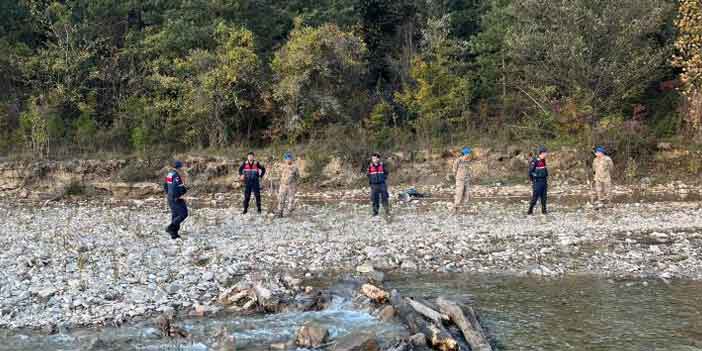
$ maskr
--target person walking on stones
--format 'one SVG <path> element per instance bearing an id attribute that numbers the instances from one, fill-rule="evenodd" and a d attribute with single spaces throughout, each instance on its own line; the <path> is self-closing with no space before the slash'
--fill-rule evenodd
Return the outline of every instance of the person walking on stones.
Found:
<path id="1" fill-rule="evenodd" d="M 299 178 L 299 170 L 294 161 L 293 155 L 288 151 L 284 156 L 285 163 L 281 174 L 280 185 L 278 193 L 278 216 L 283 217 L 286 212 L 289 214 L 293 211 L 294 207 L 295 196 L 297 188 L 297 182 Z"/>
<path id="2" fill-rule="evenodd" d="M 607 201 L 610 199 L 612 183 L 611 176 L 614 166 L 612 159 L 606 155 L 605 147 L 599 146 L 595 150 L 595 157 L 593 161 L 594 180 L 595 190 L 598 202 L 602 203 Z"/>
<path id="3" fill-rule="evenodd" d="M 532 159 L 529 165 L 529 178 L 533 186 L 533 191 L 532 196 L 527 214 L 529 215 L 533 215 L 533 210 L 537 201 L 540 201 L 543 214 L 547 214 L 547 204 L 548 172 L 546 163 L 546 159 L 548 152 L 544 146 L 540 146 L 537 150 L 537 156 Z"/>
<path id="4" fill-rule="evenodd" d="M 465 147 L 462 149 L 462 153 L 453 163 L 452 171 L 455 178 L 455 195 L 453 212 L 457 213 L 460 207 L 469 197 L 469 159 L 472 151 L 469 147 Z"/>
<path id="5" fill-rule="evenodd" d="M 389 201 L 389 195 L 387 189 L 386 181 L 388 176 L 388 172 L 386 166 L 381 162 L 379 153 L 374 153 L 371 158 L 371 162 L 368 168 L 367 174 L 369 179 L 371 199 L 372 203 L 373 216 L 378 216 L 381 200 L 386 216 L 390 216 Z"/>
<path id="6" fill-rule="evenodd" d="M 170 234 L 172 239 L 180 239 L 179 232 L 181 224 L 188 216 L 188 211 L 186 202 L 181 198 L 187 191 L 182 179 L 178 171 L 183 165 L 181 161 L 174 161 L 172 170 L 167 175 L 164 184 L 164 191 L 167 195 L 167 199 L 171 212 L 171 223 L 166 227 L 166 232 Z"/>
<path id="7" fill-rule="evenodd" d="M 262 213 L 261 204 L 261 197 L 260 192 L 261 188 L 260 181 L 265 175 L 266 171 L 265 167 L 255 160 L 255 155 L 253 152 L 249 152 L 247 156 L 247 160 L 243 162 L 239 169 L 240 179 L 244 183 L 245 187 L 243 207 L 243 214 L 247 214 L 252 192 L 254 195 L 257 208 L 257 213 Z"/>

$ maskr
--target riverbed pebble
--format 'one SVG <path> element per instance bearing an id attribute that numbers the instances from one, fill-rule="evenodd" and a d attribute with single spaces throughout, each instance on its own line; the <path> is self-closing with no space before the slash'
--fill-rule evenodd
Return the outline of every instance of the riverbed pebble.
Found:
<path id="1" fill-rule="evenodd" d="M 208 314 L 223 291 L 240 281 L 242 276 L 259 272 L 282 272 L 290 275 L 287 286 L 302 288 L 302 277 L 312 278 L 326 272 L 347 271 L 369 272 L 398 271 L 422 273 L 435 272 L 478 272 L 528 274 L 550 277 L 573 273 L 695 279 L 702 279 L 702 209 L 694 202 L 644 202 L 611 206 L 604 211 L 587 208 L 576 202 L 561 204 L 554 198 L 551 215 L 526 217 L 523 202 L 483 200 L 472 203 L 455 216 L 446 212 L 444 201 L 420 201 L 394 207 L 392 219 L 370 218 L 368 205 L 356 202 L 301 204 L 292 217 L 280 220 L 254 214 L 242 216 L 238 208 L 194 207 L 183 227 L 181 240 L 171 240 L 164 231 L 169 215 L 164 205 L 156 202 L 117 205 L 89 200 L 73 203 L 52 202 L 45 206 L 0 204 L 3 214 L 0 231 L 0 328 L 44 328 L 110 325 L 173 308 L 185 314 L 203 305 Z"/>

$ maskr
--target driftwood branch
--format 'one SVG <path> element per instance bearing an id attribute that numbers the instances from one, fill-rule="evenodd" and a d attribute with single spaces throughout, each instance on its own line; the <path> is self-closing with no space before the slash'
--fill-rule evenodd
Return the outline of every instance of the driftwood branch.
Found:
<path id="1" fill-rule="evenodd" d="M 468 315 L 464 314 L 463 308 L 454 302 L 441 297 L 436 300 L 436 303 L 439 307 L 440 311 L 448 315 L 453 322 L 458 326 L 472 350 L 477 351 L 493 351 L 492 347 L 488 341 L 486 335 L 473 310 L 470 306 L 465 306 L 465 309 Z"/>
<path id="2" fill-rule="evenodd" d="M 434 348 L 440 351 L 458 351 L 459 347 L 457 342 L 441 325 L 434 324 L 427 322 L 421 314 L 417 313 L 415 309 L 408 303 L 408 299 L 403 299 L 397 291 L 393 290 L 390 295 L 390 302 L 396 310 L 400 318 L 408 327 L 411 334 L 421 333 L 425 335 L 429 344 Z"/>
<path id="3" fill-rule="evenodd" d="M 421 303 L 410 298 L 405 298 L 408 304 L 418 313 L 437 324 L 441 324 L 443 320 L 444 321 L 448 321 L 450 317 L 445 314 L 440 313 L 429 307 Z"/>

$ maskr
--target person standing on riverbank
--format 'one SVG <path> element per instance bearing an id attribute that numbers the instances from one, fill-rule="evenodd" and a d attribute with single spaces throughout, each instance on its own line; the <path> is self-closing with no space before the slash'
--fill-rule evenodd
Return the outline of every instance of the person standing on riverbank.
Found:
<path id="1" fill-rule="evenodd" d="M 294 208 L 294 204 L 297 187 L 297 182 L 299 178 L 299 170 L 294 161 L 293 155 L 289 152 L 284 155 L 285 163 L 281 174 L 280 185 L 278 193 L 278 216 L 282 218 L 287 210 L 288 214 L 292 212 Z"/>
<path id="2" fill-rule="evenodd" d="M 255 160 L 255 155 L 253 152 L 249 152 L 247 156 L 247 160 L 243 162 L 239 169 L 240 179 L 244 183 L 245 187 L 243 206 L 243 214 L 247 214 L 249 206 L 252 192 L 255 198 L 257 209 L 257 213 L 262 213 L 260 189 L 261 190 L 260 181 L 265 175 L 266 171 L 265 167 Z"/>
<path id="3" fill-rule="evenodd" d="M 610 199 L 612 183 L 611 177 L 611 173 L 614 167 L 612 159 L 606 155 L 604 147 L 598 146 L 595 150 L 595 157 L 593 161 L 594 180 L 595 190 L 598 202 L 602 203 L 607 201 Z"/>
<path id="4" fill-rule="evenodd" d="M 386 181 L 388 176 L 388 172 L 386 166 L 381 162 L 379 153 L 374 153 L 371 158 L 371 162 L 367 172 L 369 181 L 372 205 L 373 217 L 378 215 L 381 201 L 386 216 L 390 216 L 389 203 L 389 195 L 387 189 Z"/>
<path id="5" fill-rule="evenodd" d="M 532 159 L 529 165 L 529 178 L 532 183 L 533 189 L 532 197 L 527 214 L 529 215 L 533 215 L 533 210 L 537 201 L 540 201 L 543 214 L 547 214 L 547 191 L 548 185 L 547 181 L 548 177 L 548 172 L 546 164 L 546 159 L 548 151 L 544 146 L 540 146 L 537 150 L 537 156 Z"/>
<path id="6" fill-rule="evenodd" d="M 167 174 L 164 185 L 164 190 L 167 196 L 168 204 L 171 210 L 171 223 L 166 227 L 166 232 L 170 234 L 172 239 L 176 239 L 180 238 L 179 233 L 181 223 L 188 217 L 188 211 L 186 202 L 181 198 L 187 191 L 187 190 L 178 171 L 183 165 L 181 161 L 174 161 L 172 170 Z"/>
<path id="7" fill-rule="evenodd" d="M 458 212 L 459 208 L 469 197 L 469 159 L 472 150 L 468 147 L 464 147 L 462 150 L 462 154 L 454 161 L 452 169 L 453 176 L 455 177 L 455 193 L 454 206 L 453 210 L 454 214 Z"/>

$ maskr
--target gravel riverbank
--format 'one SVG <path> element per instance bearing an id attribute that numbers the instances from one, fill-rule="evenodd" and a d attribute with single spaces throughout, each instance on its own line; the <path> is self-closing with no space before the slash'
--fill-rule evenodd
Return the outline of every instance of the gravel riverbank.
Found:
<path id="1" fill-rule="evenodd" d="M 73 203 L 51 203 L 45 206 L 2 203 L 0 209 L 4 214 L 0 229 L 0 328 L 52 328 L 116 324 L 169 310 L 190 312 L 195 305 L 214 306 L 218 295 L 245 275 L 254 272 L 287 272 L 296 277 L 312 276 L 370 265 L 381 271 L 402 270 L 416 272 L 492 272 L 556 277 L 565 274 L 598 274 L 620 276 L 701 279 L 702 211 L 697 202 L 668 201 L 620 203 L 599 211 L 576 200 L 562 205 L 554 200 L 551 215 L 526 217 L 522 201 L 483 200 L 474 201 L 458 216 L 447 215 L 447 202 L 426 200 L 395 206 L 392 221 L 368 217 L 368 205 L 351 202 L 303 204 L 291 218 L 275 219 L 265 215 L 241 215 L 238 208 L 201 207 L 193 209 L 183 229 L 183 240 L 171 241 L 163 230 L 169 216 L 161 201 L 138 201 L 115 205 L 92 200 Z"/>

